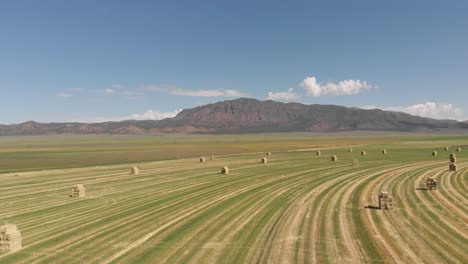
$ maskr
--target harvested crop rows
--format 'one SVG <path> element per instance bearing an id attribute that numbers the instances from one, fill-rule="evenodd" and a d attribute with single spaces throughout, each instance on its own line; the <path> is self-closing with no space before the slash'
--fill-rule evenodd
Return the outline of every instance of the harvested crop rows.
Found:
<path id="1" fill-rule="evenodd" d="M 389 154 L 383 155 L 380 146 L 365 146 L 366 156 L 359 155 L 364 146 L 354 147 L 352 154 L 345 148 L 321 149 L 321 156 L 316 156 L 316 150 L 273 152 L 266 165 L 260 162 L 265 153 L 218 156 L 201 164 L 197 158 L 122 165 L 2 174 L 0 189 L 0 223 L 15 223 L 21 231 L 23 238 L 23 250 L 10 254 L 0 253 L 0 263 L 466 263 L 468 259 L 467 247 L 468 243 L 468 155 L 463 152 L 457 153 L 458 171 L 448 172 L 448 153 L 438 146 L 439 156 L 431 156 L 432 150 L 423 144 L 411 149 L 407 146 L 387 147 Z M 378 210 L 378 192 L 386 190 L 393 195 L 394 210 Z M 71 187 L 78 183 L 86 185 L 86 198 L 69 198 Z M 425 191 L 420 184 L 429 176 L 435 176 L 438 181 L 438 191 Z M 140 168 L 140 175 L 130 175 L 130 168 L 135 165 Z M 222 166 L 229 166 L 231 171 L 228 176 L 219 173 Z M 352 167 L 352 159 L 359 159 L 359 166 Z M 338 155 L 338 162 L 329 161 L 332 155 Z"/>

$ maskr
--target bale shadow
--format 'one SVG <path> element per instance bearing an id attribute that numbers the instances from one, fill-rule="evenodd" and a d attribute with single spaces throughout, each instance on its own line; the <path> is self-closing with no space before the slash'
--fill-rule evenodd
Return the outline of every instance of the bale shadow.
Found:
<path id="1" fill-rule="evenodd" d="M 378 206 L 369 205 L 367 206 L 363 206 L 367 209 L 375 210 L 379 210 L 382 209 Z"/>
<path id="2" fill-rule="evenodd" d="M 418 187 L 416 188 L 414 189 L 416 190 L 421 191 L 425 191 L 429 190 L 426 188 Z"/>

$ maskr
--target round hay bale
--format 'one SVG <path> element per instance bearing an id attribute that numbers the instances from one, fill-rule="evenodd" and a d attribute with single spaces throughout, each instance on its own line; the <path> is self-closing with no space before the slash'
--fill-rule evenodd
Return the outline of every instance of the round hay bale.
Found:
<path id="1" fill-rule="evenodd" d="M 446 151 L 450 150 L 449 149 L 448 145 L 447 147 L 446 145 L 444 149 L 446 150 L 444 151 Z"/>
<path id="2" fill-rule="evenodd" d="M 456 155 L 453 153 L 451 153 L 450 156 L 450 162 L 452 163 L 456 163 Z"/>
<path id="3" fill-rule="evenodd" d="M 265 157 L 264 156 L 261 160 L 261 163 L 266 164 L 268 163 L 268 159 Z"/>
<path id="4" fill-rule="evenodd" d="M 361 151 L 361 155 L 364 156 L 368 155 L 367 154 L 367 152 L 365 151 Z"/>
<path id="5" fill-rule="evenodd" d="M 457 152 L 461 152 L 461 147 L 458 147 L 457 150 Z"/>
<path id="6" fill-rule="evenodd" d="M 215 158 L 214 154 L 213 156 L 212 154 L 210 157 L 210 160 L 214 160 Z"/>
<path id="7" fill-rule="evenodd" d="M 348 151 L 350 152 L 348 153 L 350 153 L 354 152 L 353 151 L 352 147 L 351 149 L 350 147 Z"/>
<path id="8" fill-rule="evenodd" d="M 204 163 L 205 161 L 205 157 L 200 157 L 200 163 Z"/>
<path id="9" fill-rule="evenodd" d="M 267 156 L 271 156 L 271 152 L 267 152 L 267 154 L 266 152 Z"/>
<path id="10" fill-rule="evenodd" d="M 334 156 L 331 156 L 331 161 L 336 162 L 338 159 L 336 155 L 332 155 Z"/>
<path id="11" fill-rule="evenodd" d="M 384 149 L 383 151 L 382 149 L 382 154 L 385 155 L 388 153 L 386 149 Z"/>
<path id="12" fill-rule="evenodd" d="M 322 155 L 321 154 L 321 151 L 317 151 L 316 154 L 318 156 Z"/>
<path id="13" fill-rule="evenodd" d="M 230 172 L 229 168 L 227 166 L 223 166 L 225 167 L 222 167 L 221 171 L 221 175 L 222 174 L 228 175 Z"/>
<path id="14" fill-rule="evenodd" d="M 437 151 L 433 151 L 432 154 L 432 156 L 437 156 L 437 154 L 438 156 Z"/>

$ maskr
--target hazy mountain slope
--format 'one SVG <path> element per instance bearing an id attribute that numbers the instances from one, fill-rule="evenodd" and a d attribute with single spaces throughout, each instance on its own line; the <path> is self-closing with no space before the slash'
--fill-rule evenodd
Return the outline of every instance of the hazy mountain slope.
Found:
<path id="1" fill-rule="evenodd" d="M 306 105 L 298 103 L 284 103 L 272 101 L 260 101 L 253 99 L 235 99 L 237 100 L 224 101 L 184 110 L 175 117 L 158 121 L 136 121 L 108 122 L 91 124 L 79 123 L 46 123 L 28 122 L 12 125 L 0 125 L 0 135 L 31 135 L 68 133 L 77 134 L 111 133 L 126 134 L 153 133 L 151 134 L 176 132 L 185 133 L 240 133 L 305 131 L 326 132 L 362 130 L 397 131 L 435 131 L 459 129 L 468 129 L 468 123 L 449 120 L 438 120 L 420 117 L 398 112 L 383 111 L 378 109 L 368 110 L 332 105 Z"/>

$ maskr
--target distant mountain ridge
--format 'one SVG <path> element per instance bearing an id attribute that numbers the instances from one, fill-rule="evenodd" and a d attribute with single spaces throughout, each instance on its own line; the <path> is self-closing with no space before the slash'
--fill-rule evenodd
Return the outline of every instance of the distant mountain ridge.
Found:
<path id="1" fill-rule="evenodd" d="M 253 99 L 242 98 L 233 100 L 224 101 L 184 110 L 175 117 L 157 121 L 151 120 L 140 121 L 132 120 L 117 122 L 89 123 L 39 123 L 31 121 L 19 124 L 9 125 L 0 125 L 0 135 L 33 135 L 56 134 L 148 134 L 171 133 L 210 133 L 217 134 L 240 133 L 291 132 L 330 132 L 364 130 L 385 131 L 415 132 L 457 130 L 463 130 L 468 129 L 468 121 L 462 122 L 451 120 L 439 120 L 421 117 L 399 112 L 384 111 L 377 109 L 370 110 L 332 105 L 306 105 L 298 103 L 284 103 L 273 101 L 261 101 Z"/>

